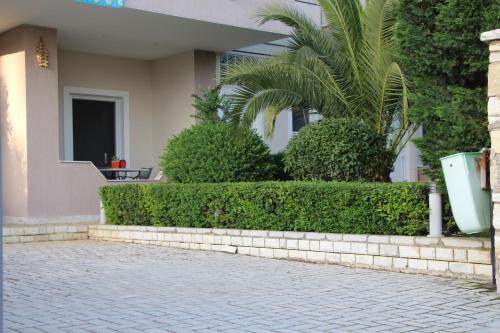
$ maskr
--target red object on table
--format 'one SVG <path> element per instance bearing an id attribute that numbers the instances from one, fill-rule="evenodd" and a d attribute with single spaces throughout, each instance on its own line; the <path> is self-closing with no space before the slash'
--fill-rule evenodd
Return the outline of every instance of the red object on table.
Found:
<path id="1" fill-rule="evenodd" d="M 120 160 L 119 163 L 119 168 L 126 168 L 126 160 Z"/>
<path id="2" fill-rule="evenodd" d="M 120 162 L 118 161 L 111 161 L 111 168 L 115 169 L 120 168 Z"/>

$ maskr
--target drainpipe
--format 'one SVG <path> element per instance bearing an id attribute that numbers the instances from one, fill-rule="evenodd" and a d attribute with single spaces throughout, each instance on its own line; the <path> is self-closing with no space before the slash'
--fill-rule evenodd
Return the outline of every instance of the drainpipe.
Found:
<path id="1" fill-rule="evenodd" d="M 433 183 L 430 188 L 429 199 L 429 206 L 430 210 L 429 217 L 429 237 L 442 237 L 442 201 L 441 194 L 437 191 L 437 187 L 435 183 Z"/>

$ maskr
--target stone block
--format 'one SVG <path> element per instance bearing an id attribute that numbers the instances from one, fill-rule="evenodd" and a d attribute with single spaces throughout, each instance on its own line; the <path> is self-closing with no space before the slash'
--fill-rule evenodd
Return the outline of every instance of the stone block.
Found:
<path id="1" fill-rule="evenodd" d="M 349 242 L 366 242 L 368 238 L 368 235 L 349 234 L 344 234 L 343 236 L 343 240 Z"/>
<path id="2" fill-rule="evenodd" d="M 242 245 L 246 247 L 251 247 L 253 243 L 252 238 L 253 237 L 242 237 Z"/>
<path id="3" fill-rule="evenodd" d="M 227 235 L 234 236 L 241 236 L 241 233 L 242 231 L 238 229 L 227 229 Z"/>
<path id="4" fill-rule="evenodd" d="M 250 255 L 255 256 L 259 256 L 260 248 L 252 247 L 250 249 Z"/>
<path id="5" fill-rule="evenodd" d="M 454 261 L 463 262 L 467 262 L 467 250 L 463 249 L 454 249 Z"/>
<path id="6" fill-rule="evenodd" d="M 202 238 L 202 242 L 208 244 L 215 244 L 214 239 L 215 241 L 215 236 L 213 235 L 203 235 Z"/>
<path id="7" fill-rule="evenodd" d="M 287 240 L 284 238 L 283 238 L 279 240 L 280 246 L 279 245 L 280 249 L 285 249 L 288 247 L 286 246 Z"/>
<path id="8" fill-rule="evenodd" d="M 374 259 L 374 265 L 379 267 L 388 268 L 392 268 L 393 264 L 393 258 L 391 257 L 375 256 Z"/>
<path id="9" fill-rule="evenodd" d="M 191 237 L 191 242 L 196 243 L 203 243 L 203 236 L 205 235 L 199 234 L 192 234 Z"/>
<path id="10" fill-rule="evenodd" d="M 214 244 L 222 244 L 222 236 L 214 235 Z"/>
<path id="11" fill-rule="evenodd" d="M 324 262 L 326 259 L 326 253 L 323 252 L 307 251 L 306 256 L 308 261 L 319 262 Z"/>
<path id="12" fill-rule="evenodd" d="M 281 231 L 269 231 L 268 236 L 268 237 L 275 238 L 282 238 L 283 236 L 283 232 Z"/>
<path id="13" fill-rule="evenodd" d="M 492 63 L 489 65 L 488 76 L 488 96 L 500 96 L 500 62 L 494 62 L 496 63 Z"/>
<path id="14" fill-rule="evenodd" d="M 486 250 L 468 250 L 468 262 L 472 263 L 485 264 L 491 264 L 491 259 L 490 252 Z"/>
<path id="15" fill-rule="evenodd" d="M 369 235 L 367 241 L 370 243 L 385 244 L 389 243 L 389 236 L 379 235 Z"/>
<path id="16" fill-rule="evenodd" d="M 273 252 L 273 257 L 279 259 L 285 259 L 289 257 L 288 250 L 280 249 L 274 249 Z"/>
<path id="17" fill-rule="evenodd" d="M 439 260 L 449 261 L 453 261 L 453 249 L 440 248 L 436 248 L 436 259 Z"/>
<path id="18" fill-rule="evenodd" d="M 449 264 L 449 268 L 451 272 L 455 273 L 473 275 L 474 273 L 474 265 L 470 263 L 464 263 L 450 262 Z"/>
<path id="19" fill-rule="evenodd" d="M 199 250 L 201 249 L 201 245 L 203 245 L 205 244 L 191 243 L 190 242 L 189 247 L 192 250 Z"/>
<path id="20" fill-rule="evenodd" d="M 500 51 L 500 40 L 495 40 L 497 41 L 493 41 L 489 43 L 489 51 L 491 52 L 495 52 Z"/>
<path id="21" fill-rule="evenodd" d="M 404 245 L 414 245 L 415 243 L 415 237 L 411 236 L 390 236 L 390 242 L 391 244 Z"/>
<path id="22" fill-rule="evenodd" d="M 341 263 L 344 264 L 354 265 L 356 261 L 356 255 L 347 253 L 341 253 Z"/>
<path id="23" fill-rule="evenodd" d="M 351 243 L 349 242 L 334 242 L 334 252 L 343 253 L 350 253 L 351 251 Z"/>
<path id="24" fill-rule="evenodd" d="M 224 252 L 228 253 L 233 254 L 237 253 L 237 247 L 228 245 L 224 245 L 223 248 L 223 252 Z"/>
<path id="25" fill-rule="evenodd" d="M 268 231 L 258 230 L 242 230 L 241 234 L 242 236 L 253 237 L 267 237 L 268 235 Z"/>
<path id="26" fill-rule="evenodd" d="M 253 238 L 252 243 L 254 248 L 255 247 L 261 248 L 265 246 L 265 238 L 255 237 L 257 238 Z"/>
<path id="27" fill-rule="evenodd" d="M 481 240 L 474 240 L 469 238 L 449 237 L 450 238 L 446 237 L 441 239 L 445 247 L 460 248 L 482 248 L 483 245 Z"/>
<path id="28" fill-rule="evenodd" d="M 437 237 L 417 237 L 415 238 L 415 242 L 417 245 L 430 246 L 437 245 L 439 242 L 441 238 Z"/>
<path id="29" fill-rule="evenodd" d="M 265 238 L 265 247 L 270 248 L 280 248 L 280 243 L 279 239 L 273 238 Z"/>
<path id="30" fill-rule="evenodd" d="M 341 261 L 341 254 L 337 253 L 326 253 L 326 262 L 334 264 L 339 264 Z"/>
<path id="31" fill-rule="evenodd" d="M 230 245 L 235 246 L 243 246 L 243 238 L 239 236 L 232 236 L 231 239 L 231 241 Z"/>
<path id="32" fill-rule="evenodd" d="M 307 256 L 306 251 L 290 250 L 289 251 L 289 258 L 297 259 L 302 260 L 306 260 Z"/>
<path id="33" fill-rule="evenodd" d="M 317 240 L 311 240 L 309 244 L 310 244 L 310 250 L 313 251 L 319 251 L 320 249 L 319 245 L 320 245 L 319 241 Z"/>
<path id="34" fill-rule="evenodd" d="M 436 255 L 436 250 L 435 248 L 425 247 L 421 247 L 420 250 L 420 257 L 423 259 L 435 259 Z"/>
<path id="35" fill-rule="evenodd" d="M 227 229 L 212 229 L 212 233 L 216 235 L 223 236 L 223 235 L 227 235 Z"/>
<path id="36" fill-rule="evenodd" d="M 489 58 L 490 63 L 500 62 L 500 52 L 491 52 Z"/>
<path id="37" fill-rule="evenodd" d="M 231 236 L 221 236 L 221 244 L 226 245 L 230 245 L 231 243 Z"/>
<path id="38" fill-rule="evenodd" d="M 351 253 L 363 255 L 366 255 L 368 252 L 368 248 L 367 243 L 358 243 L 354 242 L 352 243 L 351 244 Z"/>
<path id="39" fill-rule="evenodd" d="M 474 272 L 476 276 L 487 278 L 491 278 L 492 274 L 492 269 L 491 265 L 479 264 L 474 264 Z"/>
<path id="40" fill-rule="evenodd" d="M 420 258 L 420 248 L 415 246 L 399 246 L 399 253 L 400 257 L 411 258 Z"/>
<path id="41" fill-rule="evenodd" d="M 343 237 L 343 235 L 342 234 L 338 234 L 328 233 L 326 234 L 326 238 L 327 240 L 336 241 L 341 241 Z"/>
<path id="42" fill-rule="evenodd" d="M 251 247 L 240 246 L 239 248 L 238 246 L 237 252 L 238 254 L 245 255 L 250 255 L 251 253 Z"/>
<path id="43" fill-rule="evenodd" d="M 310 250 L 310 241 L 308 240 L 299 240 L 299 250 Z"/>
<path id="44" fill-rule="evenodd" d="M 367 265 L 369 266 L 373 265 L 374 260 L 373 256 L 369 255 L 356 255 L 356 264 L 363 265 Z"/>
<path id="45" fill-rule="evenodd" d="M 380 253 L 379 248 L 379 244 L 368 244 L 368 254 L 373 255 L 379 255 Z"/>
<path id="46" fill-rule="evenodd" d="M 393 258 L 393 264 L 394 268 L 403 269 L 407 268 L 408 266 L 408 259 L 404 258 Z"/>
<path id="47" fill-rule="evenodd" d="M 304 238 L 305 234 L 304 232 L 293 232 L 287 231 L 289 232 L 284 232 L 283 236 L 288 239 L 300 239 Z"/>
<path id="48" fill-rule="evenodd" d="M 186 243 L 190 243 L 192 240 L 192 235 L 190 234 L 183 234 L 182 237 L 182 242 Z M 149 233 L 148 236 L 145 237 L 149 238 Z"/>
<path id="49" fill-rule="evenodd" d="M 259 256 L 269 258 L 273 258 L 273 253 L 274 253 L 272 248 L 260 248 L 259 251 Z"/>
<path id="50" fill-rule="evenodd" d="M 440 272 L 444 272 L 448 271 L 448 267 L 449 265 L 447 261 L 440 261 L 432 260 L 428 260 L 428 269 L 432 271 Z"/>
<path id="51" fill-rule="evenodd" d="M 296 239 L 287 239 L 286 244 L 287 244 L 287 248 L 290 249 L 298 249 L 298 247 L 299 241 Z"/>
<path id="52" fill-rule="evenodd" d="M 380 244 L 380 255 L 383 256 L 391 256 L 395 257 L 398 256 L 398 246 L 396 245 Z"/>
<path id="53" fill-rule="evenodd" d="M 408 268 L 412 269 L 421 270 L 427 270 L 427 260 L 417 259 L 409 259 L 408 262 Z"/>
<path id="54" fill-rule="evenodd" d="M 332 241 L 320 241 L 319 246 L 319 250 L 325 252 L 333 252 L 334 248 L 333 243 Z"/>
<path id="55" fill-rule="evenodd" d="M 317 233 L 307 232 L 309 233 L 305 233 L 305 238 L 311 240 L 319 240 L 326 239 L 326 234 L 322 233 Z"/>

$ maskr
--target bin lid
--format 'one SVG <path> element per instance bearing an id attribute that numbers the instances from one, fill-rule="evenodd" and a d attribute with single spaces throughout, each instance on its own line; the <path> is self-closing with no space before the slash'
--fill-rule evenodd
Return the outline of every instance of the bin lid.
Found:
<path id="1" fill-rule="evenodd" d="M 458 153 L 444 157 L 440 158 L 441 161 L 452 158 L 459 156 L 480 156 L 481 152 L 461 152 L 463 153 Z"/>

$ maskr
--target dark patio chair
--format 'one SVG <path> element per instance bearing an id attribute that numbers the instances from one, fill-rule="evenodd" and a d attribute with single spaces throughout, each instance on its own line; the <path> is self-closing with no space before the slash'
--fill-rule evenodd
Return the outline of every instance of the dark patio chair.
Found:
<path id="1" fill-rule="evenodd" d="M 139 180 L 146 180 L 150 178 L 153 168 L 152 167 L 150 168 L 141 168 L 141 169 L 136 177 L 132 178 L 134 179 Z"/>

